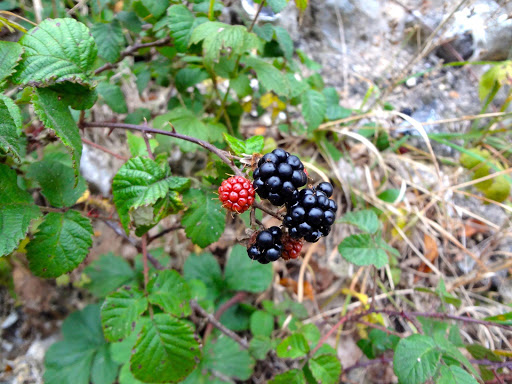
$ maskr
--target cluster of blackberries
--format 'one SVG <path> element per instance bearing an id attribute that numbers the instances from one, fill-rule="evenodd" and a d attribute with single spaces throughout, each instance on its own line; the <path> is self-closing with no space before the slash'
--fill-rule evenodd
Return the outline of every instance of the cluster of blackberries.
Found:
<path id="1" fill-rule="evenodd" d="M 280 228 L 276 226 L 274 226 L 262 231 L 257 234 L 254 242 L 248 249 L 248 254 L 250 258 L 264 264 L 278 260 L 281 256 L 283 249 L 283 245 L 281 241 L 282 232 Z"/>
<path id="2" fill-rule="evenodd" d="M 282 149 L 277 148 L 270 153 L 265 154 L 258 162 L 258 166 L 253 174 L 254 181 L 253 186 L 259 196 L 263 199 L 268 199 L 273 205 L 280 206 L 298 197 L 298 188 L 305 186 L 307 182 L 307 176 L 304 170 L 304 166 L 298 157 L 290 154 Z"/>
<path id="3" fill-rule="evenodd" d="M 296 199 L 287 204 L 287 212 L 283 222 L 285 226 L 289 228 L 289 235 L 293 238 L 303 238 L 309 242 L 316 242 L 323 236 L 327 236 L 330 232 L 331 226 L 334 222 L 337 209 L 337 205 L 334 200 L 328 198 L 332 196 L 333 188 L 330 183 L 324 182 L 319 184 L 316 188 L 307 188 L 300 191 Z"/>

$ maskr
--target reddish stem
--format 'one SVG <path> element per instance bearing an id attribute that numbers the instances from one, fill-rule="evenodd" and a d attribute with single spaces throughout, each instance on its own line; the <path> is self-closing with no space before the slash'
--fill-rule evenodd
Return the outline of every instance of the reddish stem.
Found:
<path id="1" fill-rule="evenodd" d="M 231 307 L 237 303 L 238 303 L 244 300 L 246 296 L 246 292 L 239 292 L 219 307 L 219 309 L 215 312 L 214 317 L 218 321 L 224 312 L 225 312 Z M 206 343 L 206 341 L 211 332 L 213 328 L 213 323 L 209 322 L 206 329 L 204 334 L 203 339 Z"/>

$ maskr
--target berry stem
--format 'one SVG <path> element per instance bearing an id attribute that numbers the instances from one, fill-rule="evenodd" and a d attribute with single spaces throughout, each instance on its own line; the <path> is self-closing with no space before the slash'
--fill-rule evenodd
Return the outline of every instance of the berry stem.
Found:
<path id="1" fill-rule="evenodd" d="M 282 221 L 283 219 L 282 215 L 279 214 L 271 210 L 262 204 L 255 201 L 254 201 L 252 205 L 254 207 Z"/>
<path id="2" fill-rule="evenodd" d="M 237 176 L 243 176 L 241 170 L 234 165 L 233 161 L 229 160 L 226 154 L 226 152 L 217 148 L 213 145 L 205 141 L 192 137 L 178 133 L 174 131 L 166 131 L 149 127 L 145 125 L 138 125 L 122 123 L 102 122 L 94 122 L 90 123 L 84 122 L 81 127 L 86 128 L 116 128 L 150 133 L 174 137 L 197 144 L 218 156 L 218 157 L 234 171 Z"/>
<path id="3" fill-rule="evenodd" d="M 247 295 L 246 292 L 240 291 L 242 292 L 239 292 L 230 299 L 220 306 L 213 316 L 217 320 L 219 320 L 223 313 L 229 309 L 232 306 L 244 300 Z M 212 322 L 209 322 L 209 323 L 205 331 L 203 338 L 203 339 L 205 343 L 212 330 L 213 326 L 214 326 Z"/>

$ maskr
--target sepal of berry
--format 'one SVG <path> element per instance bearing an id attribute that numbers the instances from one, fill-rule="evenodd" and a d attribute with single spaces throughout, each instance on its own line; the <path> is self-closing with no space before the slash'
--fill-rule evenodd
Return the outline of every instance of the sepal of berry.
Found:
<path id="1" fill-rule="evenodd" d="M 233 176 L 223 181 L 218 190 L 220 200 L 224 208 L 237 213 L 242 213 L 248 210 L 252 205 L 254 201 L 255 191 L 250 181 L 241 176 Z"/>

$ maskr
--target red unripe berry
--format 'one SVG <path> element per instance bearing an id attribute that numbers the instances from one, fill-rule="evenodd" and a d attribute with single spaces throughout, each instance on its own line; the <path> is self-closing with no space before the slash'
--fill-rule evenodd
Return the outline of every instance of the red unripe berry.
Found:
<path id="1" fill-rule="evenodd" d="M 220 200 L 224 208 L 237 213 L 242 213 L 249 209 L 253 203 L 255 192 L 250 182 L 242 176 L 233 176 L 222 182 L 218 190 Z"/>
<path id="2" fill-rule="evenodd" d="M 303 239 L 297 239 L 291 238 L 288 234 L 284 234 L 282 238 L 283 249 L 281 257 L 285 260 L 293 259 L 297 259 L 301 252 L 303 244 Z"/>

